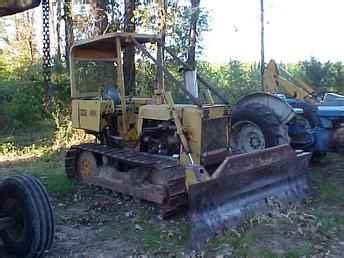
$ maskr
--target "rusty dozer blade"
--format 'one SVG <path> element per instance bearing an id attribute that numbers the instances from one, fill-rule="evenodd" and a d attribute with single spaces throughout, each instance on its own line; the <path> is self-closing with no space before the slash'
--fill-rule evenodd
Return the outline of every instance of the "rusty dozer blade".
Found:
<path id="1" fill-rule="evenodd" d="M 189 185 L 189 203 L 191 222 L 191 238 L 193 248 L 197 249 L 201 248 L 208 239 L 215 234 L 220 234 L 224 231 L 234 227 L 251 217 L 271 211 L 271 198 L 284 205 L 302 200 L 309 190 L 308 179 L 306 172 L 311 154 L 309 153 L 297 153 L 287 144 L 252 153 L 236 155 L 228 157 L 219 167 L 208 181 Z"/>

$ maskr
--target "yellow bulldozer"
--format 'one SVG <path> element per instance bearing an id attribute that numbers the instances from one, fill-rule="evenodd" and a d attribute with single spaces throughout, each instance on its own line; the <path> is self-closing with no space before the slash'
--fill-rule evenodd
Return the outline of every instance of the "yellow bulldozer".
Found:
<path id="1" fill-rule="evenodd" d="M 290 106 L 276 97 L 261 93 L 243 97 L 236 105 L 230 106 L 222 95 L 205 80 L 195 73 L 167 47 L 163 47 L 160 36 L 154 35 L 118 32 L 75 43 L 71 50 L 70 63 L 72 107 L 72 118 L 73 126 L 97 137 L 95 142 L 72 146 L 66 155 L 65 165 L 68 177 L 80 180 L 83 183 L 99 186 L 158 204 L 161 208 L 161 215 L 165 218 L 172 216 L 182 209 L 189 208 L 191 224 L 191 239 L 194 247 L 199 248 L 212 235 L 237 225 L 245 219 L 260 213 L 269 212 L 269 198 L 277 199 L 282 203 L 302 200 L 309 188 L 305 171 L 310 157 L 309 153 L 295 151 L 290 147 L 285 124 L 294 116 L 294 112 Z M 156 67 L 157 74 L 154 84 L 154 95 L 143 97 L 131 96 L 126 91 L 123 68 L 123 51 L 127 48 L 136 48 L 137 58 L 144 56 Z M 165 66 L 163 60 L 163 51 L 181 64 L 186 72 L 183 80 L 177 79 Z M 185 104 L 176 104 L 170 91 L 165 88 L 165 81 L 175 84 L 191 103 Z M 207 91 L 204 98 L 198 96 L 197 79 Z M 215 103 L 217 98 L 222 103 Z M 139 88 L 139 80 L 135 83 Z"/>

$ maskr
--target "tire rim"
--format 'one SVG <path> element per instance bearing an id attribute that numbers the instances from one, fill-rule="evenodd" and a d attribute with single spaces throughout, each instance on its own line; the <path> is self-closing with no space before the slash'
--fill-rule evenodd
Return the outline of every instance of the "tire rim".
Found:
<path id="1" fill-rule="evenodd" d="M 241 153 L 249 153 L 254 151 L 261 150 L 266 148 L 266 144 L 264 135 L 262 131 L 259 126 L 252 122 L 248 121 L 240 121 L 235 124 L 232 128 L 231 137 L 231 145 L 234 151 L 238 151 Z"/>

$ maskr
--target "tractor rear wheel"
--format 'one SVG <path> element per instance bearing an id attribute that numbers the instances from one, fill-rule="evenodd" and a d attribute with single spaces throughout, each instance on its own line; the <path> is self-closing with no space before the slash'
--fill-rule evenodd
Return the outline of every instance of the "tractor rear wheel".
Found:
<path id="1" fill-rule="evenodd" d="M 289 140 L 287 127 L 279 121 L 278 117 L 272 112 L 270 108 L 258 103 L 253 103 L 234 109 L 231 118 L 232 123 L 231 138 L 231 146 L 234 152 L 239 153 L 247 153 L 283 144 L 288 144 Z"/>
<path id="2" fill-rule="evenodd" d="M 8 253 L 17 257 L 34 258 L 40 258 L 51 248 L 54 236 L 54 217 L 47 193 L 44 187 L 36 178 L 29 176 L 16 176 L 5 179 L 0 186 L 0 216 L 11 219 L 12 223 L 7 227 L 3 228 L 0 232 L 0 236 L 4 243 L 5 248 Z"/>
<path id="3" fill-rule="evenodd" d="M 314 139 L 315 135 L 309 133 L 310 131 L 313 132 L 314 128 L 321 127 L 321 122 L 319 117 L 316 112 L 317 108 L 313 105 L 301 100 L 296 100 L 289 104 L 294 108 L 299 108 L 303 110 L 303 114 L 297 115 L 300 120 L 304 120 L 304 124 L 306 124 L 306 128 L 303 130 L 305 134 L 297 135 L 291 135 L 291 146 L 295 147 L 294 143 L 295 139 L 309 136 L 309 137 L 313 138 L 313 144 L 306 143 L 301 145 L 299 144 L 295 146 L 306 151 L 312 152 L 312 156 L 311 161 L 314 163 L 319 163 L 327 156 L 327 152 L 317 150 L 315 144 L 317 139 Z M 291 121 L 294 122 L 299 120 L 295 119 Z"/>

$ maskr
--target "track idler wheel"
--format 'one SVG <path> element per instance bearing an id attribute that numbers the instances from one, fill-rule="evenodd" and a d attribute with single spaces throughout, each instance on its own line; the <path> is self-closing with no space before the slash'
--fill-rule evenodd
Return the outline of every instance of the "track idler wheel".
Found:
<path id="1" fill-rule="evenodd" d="M 94 175 L 94 174 L 97 170 L 97 162 L 95 157 L 93 153 L 87 151 L 83 151 L 78 155 L 77 162 L 77 176 L 80 181 L 83 182 L 89 177 Z"/>
<path id="2" fill-rule="evenodd" d="M 52 210 L 47 192 L 43 186 L 36 178 L 29 176 L 16 176 L 5 179 L 0 186 L 0 220 L 4 223 L 1 223 L 0 236 L 3 241 L 6 252 L 11 255 L 24 258 L 38 258 L 43 257 L 46 252 L 51 249 L 53 241 L 55 224 Z"/>

